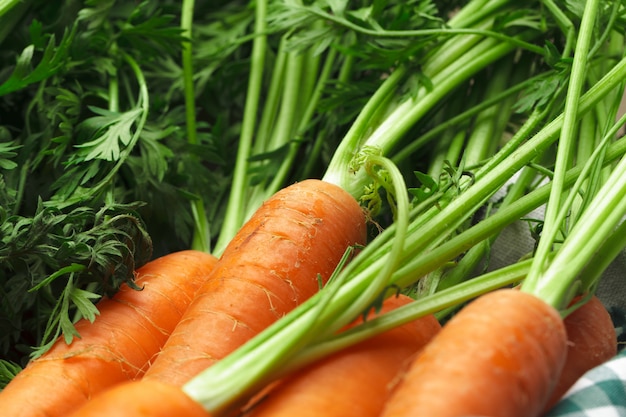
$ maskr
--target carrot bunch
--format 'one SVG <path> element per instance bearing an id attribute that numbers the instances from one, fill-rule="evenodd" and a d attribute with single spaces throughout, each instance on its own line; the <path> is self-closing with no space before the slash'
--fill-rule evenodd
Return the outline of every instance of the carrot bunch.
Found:
<path id="1" fill-rule="evenodd" d="M 583 95 L 580 77 L 586 71 L 590 38 L 578 38 L 566 106 L 548 123 L 544 109 L 536 110 L 507 144 L 495 154 L 468 152 L 453 158 L 475 165 L 470 175 L 460 165 L 447 170 L 444 182 L 420 189 L 412 203 L 399 167 L 386 156 L 409 129 L 454 87 L 445 81 L 457 72 L 468 78 L 486 62 L 493 63 L 526 42 L 527 32 L 514 43 L 483 32 L 494 22 L 479 20 L 482 2 L 472 1 L 449 21 L 450 30 L 470 30 L 458 44 L 445 40 L 438 48 L 450 54 L 428 56 L 422 67 L 436 82 L 432 89 L 424 88 L 400 103 L 392 102 L 409 70 L 401 64 L 385 78 L 382 86 L 366 105 L 333 156 L 322 179 L 306 179 L 284 187 L 263 201 L 231 238 L 230 232 L 220 236 L 219 261 L 204 253 L 207 263 L 197 267 L 202 278 L 172 321 L 163 325 L 146 310 L 133 322 L 135 328 L 107 325 L 132 341 L 151 324 L 158 330 L 148 347 L 135 345 L 124 357 L 105 345 L 76 345 L 80 354 L 63 347 L 52 349 L 48 362 L 63 370 L 54 379 L 66 377 L 68 363 L 87 357 L 105 361 L 102 368 L 82 374 L 84 392 L 75 403 L 59 399 L 40 401 L 70 417 L 120 416 L 124 417 L 177 415 L 204 416 L 356 415 L 378 417 L 450 417 L 475 415 L 537 417 L 550 408 L 583 372 L 615 355 L 616 341 L 610 318 L 594 294 L 601 270 L 626 244 L 626 226 L 620 222 L 626 212 L 626 161 L 618 162 L 599 189 L 581 189 L 596 168 L 612 163 L 626 153 L 624 141 L 602 148 L 584 164 L 569 168 L 567 152 L 578 117 L 591 109 L 626 76 L 626 60 L 622 61 Z M 444 276 L 447 268 L 458 266 L 479 243 L 492 242 L 500 230 L 547 201 L 548 207 L 538 247 L 527 260 L 466 280 L 460 279 L 419 291 L 425 275 Z M 513 199 L 478 224 L 467 220 L 521 169 L 526 173 Z M 522 192 L 538 154 L 559 144 L 552 183 L 540 188 Z M 388 198 L 392 224 L 368 241 L 366 204 L 382 194 Z M 266 1 L 258 4 L 254 52 L 264 49 Z M 253 122 L 248 120 L 238 157 L 246 169 Z M 595 23 L 592 5 L 584 10 L 581 34 Z M 26 402 L 10 385 L 0 400 Z M 15 386 L 40 365 L 35 362 L 16 379 Z M 438 319 L 458 310 L 442 327 Z M 472 136 L 473 147 L 483 138 L 482 131 Z M 86 344 L 90 331 L 77 325 Z M 182 265 L 167 275 L 187 274 Z M 251 209 L 228 215 L 239 219 Z M 246 192 L 231 198 L 240 204 Z M 584 204 L 576 205 L 578 195 L 585 195 Z M 580 216 L 568 216 L 575 206 Z M 293 100 L 294 89 L 284 95 Z M 506 86 L 509 76 L 498 79 Z M 260 195 L 250 193 L 252 202 Z"/>

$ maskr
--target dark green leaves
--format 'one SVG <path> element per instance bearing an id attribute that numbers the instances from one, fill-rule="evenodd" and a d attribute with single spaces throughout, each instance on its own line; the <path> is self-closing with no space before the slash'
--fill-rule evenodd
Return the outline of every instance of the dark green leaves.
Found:
<path id="1" fill-rule="evenodd" d="M 4 387 L 19 371 L 23 368 L 17 364 L 13 362 L 4 360 L 0 360 L 0 389 L 4 388 Z"/>
<path id="2" fill-rule="evenodd" d="M 15 142 L 0 142 L 0 169 L 7 170 L 13 169 L 17 167 L 17 163 L 12 160 L 17 154 L 16 150 L 20 148 L 20 145 L 16 145 Z"/>
<path id="3" fill-rule="evenodd" d="M 116 205 L 106 206 L 97 211 L 84 207 L 63 211 L 40 204 L 33 218 L 14 215 L 1 217 L 0 236 L 2 244 L 0 248 L 0 302 L 4 311 L 0 323 L 0 346 L 4 355 L 8 354 L 17 360 L 15 348 L 11 345 L 24 336 L 34 344 L 40 345 L 39 353 L 62 332 L 69 341 L 76 335 L 72 325 L 75 315 L 93 320 L 96 312 L 92 302 L 103 294 L 113 294 L 123 282 L 133 285 L 133 271 L 150 259 L 152 252 L 152 243 L 143 223 L 134 213 L 140 207 L 129 205 Z M 28 308 L 34 308 L 32 317 L 27 322 L 20 312 Z"/>
<path id="4" fill-rule="evenodd" d="M 0 85 L 0 96 L 16 91 L 30 84 L 42 81 L 46 79 L 60 71 L 66 63 L 68 58 L 68 50 L 71 44 L 75 34 L 76 26 L 70 29 L 67 29 L 58 45 L 54 35 L 49 35 L 47 45 L 43 46 L 45 37 L 41 32 L 41 24 L 35 20 L 30 27 L 30 31 L 33 38 L 33 43 L 24 48 L 15 65 L 12 73 L 9 78 Z M 40 44 L 43 49 L 42 55 L 38 58 L 36 53 Z"/>

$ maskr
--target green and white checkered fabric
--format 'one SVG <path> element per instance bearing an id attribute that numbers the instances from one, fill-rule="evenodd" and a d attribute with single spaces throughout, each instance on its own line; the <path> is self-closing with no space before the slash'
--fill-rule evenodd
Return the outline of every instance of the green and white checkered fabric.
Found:
<path id="1" fill-rule="evenodd" d="M 543 417 L 626 417 L 626 349 L 623 349 L 616 357 L 602 365 L 589 371 L 566 393 L 561 401 Z"/>

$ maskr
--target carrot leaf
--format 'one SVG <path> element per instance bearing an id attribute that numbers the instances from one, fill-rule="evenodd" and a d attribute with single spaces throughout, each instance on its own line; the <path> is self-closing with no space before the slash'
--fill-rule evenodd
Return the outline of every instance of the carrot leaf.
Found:
<path id="1" fill-rule="evenodd" d="M 10 382 L 14 377 L 16 375 L 22 370 L 22 367 L 16 363 L 9 361 L 0 359 L 0 389 L 4 388 L 4 386 Z"/>

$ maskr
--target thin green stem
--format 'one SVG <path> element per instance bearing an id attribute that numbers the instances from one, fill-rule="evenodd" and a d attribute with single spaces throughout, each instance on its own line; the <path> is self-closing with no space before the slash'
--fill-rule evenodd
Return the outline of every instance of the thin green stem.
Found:
<path id="1" fill-rule="evenodd" d="M 263 148 L 263 152 L 274 151 L 287 145 L 287 152 L 269 183 L 254 187 L 249 194 L 246 204 L 242 207 L 245 215 L 242 221 L 246 221 L 267 197 L 275 192 L 284 184 L 284 180 L 292 166 L 299 144 L 293 140 L 295 135 L 297 114 L 301 97 L 300 88 L 303 76 L 303 53 L 289 52 L 286 57 L 286 65 L 282 91 L 282 97 L 275 125 L 272 126 L 271 134 Z M 259 164 L 265 164 L 262 160 Z"/>
<path id="2" fill-rule="evenodd" d="M 394 223 L 398 227 L 391 244 L 391 248 L 387 255 L 385 264 L 372 285 L 367 286 L 365 290 L 359 293 L 357 298 L 339 312 L 333 311 L 329 318 L 335 317 L 331 320 L 336 321 L 333 325 L 327 326 L 326 333 L 330 334 L 335 332 L 345 325 L 358 314 L 364 311 L 379 295 L 384 293 L 389 284 L 391 276 L 398 266 L 401 260 L 401 256 L 407 235 L 410 216 L 409 209 L 409 201 L 403 176 L 394 163 L 386 157 L 365 152 L 365 161 L 366 169 L 374 180 L 381 184 L 395 200 L 396 206 Z M 376 167 L 382 168 L 383 174 L 378 171 Z"/>
<path id="3" fill-rule="evenodd" d="M 456 28 L 469 27 L 486 18 L 494 15 L 503 7 L 510 4 L 510 0 L 471 0 L 461 8 L 449 19 L 448 24 L 449 27 Z"/>
<path id="4" fill-rule="evenodd" d="M 553 249 L 554 243 L 561 224 L 558 220 L 558 214 L 562 207 L 561 200 L 564 195 L 564 177 L 567 170 L 575 140 L 576 130 L 579 116 L 578 111 L 581 93 L 587 71 L 588 53 L 599 4 L 599 0 L 590 0 L 586 4 L 576 47 L 565 104 L 563 124 L 557 150 L 554 173 L 552 180 L 553 184 L 549 201 L 546 207 L 542 233 L 537 249 L 535 260 L 523 289 L 532 292 L 540 279 L 543 270 L 546 266 L 547 256 Z"/>
<path id="5" fill-rule="evenodd" d="M 271 73 L 271 79 L 265 95 L 261 116 L 256 133 L 253 146 L 251 153 L 255 155 L 263 153 L 268 147 L 267 145 L 270 140 L 276 120 L 278 116 L 282 91 L 284 87 L 284 81 L 286 65 L 288 53 L 284 51 L 285 47 L 285 40 L 281 39 L 274 61 Z"/>
<path id="6" fill-rule="evenodd" d="M 562 57 L 568 57 L 571 51 L 576 38 L 576 34 L 575 27 L 571 20 L 567 16 L 554 2 L 553 0 L 542 0 L 542 2 L 546 8 L 550 11 L 555 19 L 561 30 L 565 35 L 566 42 L 565 43 L 562 54 Z"/>
<path id="7" fill-rule="evenodd" d="M 395 91 L 400 82 L 404 77 L 406 73 L 406 67 L 400 66 L 389 75 L 364 106 L 335 151 L 323 178 L 324 180 L 338 185 L 347 184 L 351 181 L 352 175 L 347 168 L 358 151 L 360 149 L 370 122 L 373 116 Z M 360 188 L 357 195 L 360 195 Z"/>
<path id="8" fill-rule="evenodd" d="M 544 272 L 538 285 L 532 287 L 533 293 L 555 307 L 561 308 L 567 304 L 578 288 L 576 281 L 578 274 L 591 259 L 626 213 L 626 201 L 623 197 L 626 192 L 626 159 L 625 157 L 613 171 L 609 179 L 584 213 L 585 221 L 577 223 L 573 228 L 553 260 Z"/>
<path id="9" fill-rule="evenodd" d="M 360 134 L 357 138 L 349 136 L 355 132 L 350 130 L 335 153 L 323 178 L 340 186 L 356 197 L 360 196 L 368 180 L 363 170 L 352 173 L 346 172 L 345 168 L 349 163 L 354 154 L 354 149 L 358 149 L 362 146 L 371 146 L 381 149 L 383 154 L 387 155 L 408 130 L 443 98 L 462 82 L 481 69 L 500 58 L 513 49 L 512 45 L 496 41 L 492 39 L 485 39 L 444 70 L 431 77 L 434 87 L 428 91 L 422 87 L 421 92 L 399 104 L 376 128 L 364 141 Z M 375 109 L 367 108 L 367 112 L 360 115 L 365 117 Z M 387 86 L 383 84 L 385 96 L 389 93 Z M 363 125 L 358 125 L 359 132 L 364 132 Z M 378 101 L 372 101 L 368 104 L 375 106 Z M 383 92 L 379 90 L 375 95 Z"/>
<path id="10" fill-rule="evenodd" d="M 493 107 L 507 98 L 511 97 L 526 88 L 542 75 L 537 75 L 515 85 L 491 97 L 489 97 L 469 109 L 464 111 L 449 119 L 438 123 L 435 127 L 414 140 L 393 155 L 393 160 L 397 163 L 410 157 L 416 151 L 437 138 L 446 130 L 450 128 L 455 128 L 486 109 Z"/>
<path id="11" fill-rule="evenodd" d="M 369 29 L 359 25 L 339 16 L 324 11 L 318 8 L 307 9 L 307 11 L 333 23 L 341 25 L 357 33 L 374 37 L 402 38 L 432 36 L 477 35 L 483 37 L 490 38 L 514 45 L 519 48 L 528 50 L 541 56 L 545 51 L 540 47 L 534 44 L 524 41 L 520 38 L 512 36 L 505 35 L 500 32 L 471 28 L 447 28 L 433 29 L 401 30 L 397 31 L 380 29 Z"/>
<path id="12" fill-rule="evenodd" d="M 584 220 L 575 224 L 572 231 L 537 285 L 532 287 L 533 292 L 556 306 L 561 306 L 568 301 L 567 297 L 571 295 L 571 289 L 569 285 L 579 276 L 579 272 L 595 253 L 612 228 L 619 223 L 626 213 L 626 207 L 623 196 L 626 191 L 626 182 L 623 178 L 626 174 L 626 158 L 623 158 L 619 164 L 614 168 L 609 178 L 595 196 L 589 201 L 588 205 L 581 215 Z M 623 115 L 607 134 L 585 165 L 575 185 L 575 190 L 581 187 L 584 180 L 597 165 L 603 162 L 599 157 L 604 153 L 605 147 L 618 131 L 626 122 L 626 115 Z M 556 217 L 557 222 L 563 220 L 567 214 L 567 208 L 572 204 L 573 196 L 570 196 Z M 565 256 L 572 256 L 571 260 Z"/>
<path id="13" fill-rule="evenodd" d="M 327 54 L 316 88 L 315 88 L 309 105 L 305 111 L 305 114 L 298 128 L 298 139 L 302 136 L 313 118 L 316 108 L 322 96 L 324 90 L 330 78 L 337 56 L 337 50 L 331 49 Z M 305 165 L 302 171 L 301 178 L 309 178 L 320 153 L 325 139 L 325 129 L 322 129 L 315 139 L 311 148 L 310 157 L 305 161 Z"/>
<path id="14" fill-rule="evenodd" d="M 267 6 L 267 0 L 256 0 L 255 5 L 255 36 L 253 42 L 249 77 L 244 112 L 232 181 L 231 190 L 226 208 L 225 217 L 218 239 L 213 251 L 215 255 L 219 256 L 244 222 L 245 211 L 240 209 L 244 204 L 247 197 L 248 165 L 248 160 L 252 146 L 259 102 L 263 81 L 263 70 L 267 45 L 266 30 Z"/>
<path id="15" fill-rule="evenodd" d="M 181 18 L 181 27 L 182 33 L 188 40 L 183 42 L 182 47 L 183 90 L 185 103 L 185 113 L 187 140 L 189 144 L 194 145 L 198 144 L 197 133 L 195 102 L 195 88 L 193 78 L 193 58 L 192 53 L 193 33 L 192 33 L 194 10 L 194 0 L 184 0 L 182 3 Z M 209 226 L 205 210 L 203 199 L 196 199 L 191 202 L 191 209 L 194 222 L 194 232 L 191 245 L 191 248 L 206 252 L 210 252 L 210 237 Z"/>
<path id="16" fill-rule="evenodd" d="M 307 364 L 326 356 L 331 353 L 343 349 L 389 330 L 430 314 L 434 314 L 450 307 L 454 307 L 490 291 L 520 282 L 527 273 L 530 266 L 531 258 L 479 276 L 450 288 L 425 296 L 417 301 L 366 321 L 348 330 L 321 340 L 312 345 L 308 346 L 291 359 L 285 367 L 280 370 L 280 374 L 287 374 Z"/>
<path id="17" fill-rule="evenodd" d="M 623 221 L 615 230 L 611 235 L 607 237 L 602 245 L 596 252 L 593 258 L 580 273 L 581 281 L 581 291 L 592 291 L 595 286 L 600 279 L 602 275 L 610 265 L 623 251 L 626 246 L 626 222 Z"/>
<path id="18" fill-rule="evenodd" d="M 188 40 L 183 42 L 182 47 L 182 58 L 183 80 L 185 104 L 186 124 L 187 139 L 189 144 L 193 145 L 197 144 L 196 114 L 195 107 L 195 93 L 193 79 L 193 61 L 192 50 L 193 36 L 192 32 L 194 9 L 194 0 L 184 0 L 182 4 L 181 17 L 181 27 L 182 33 Z"/>

